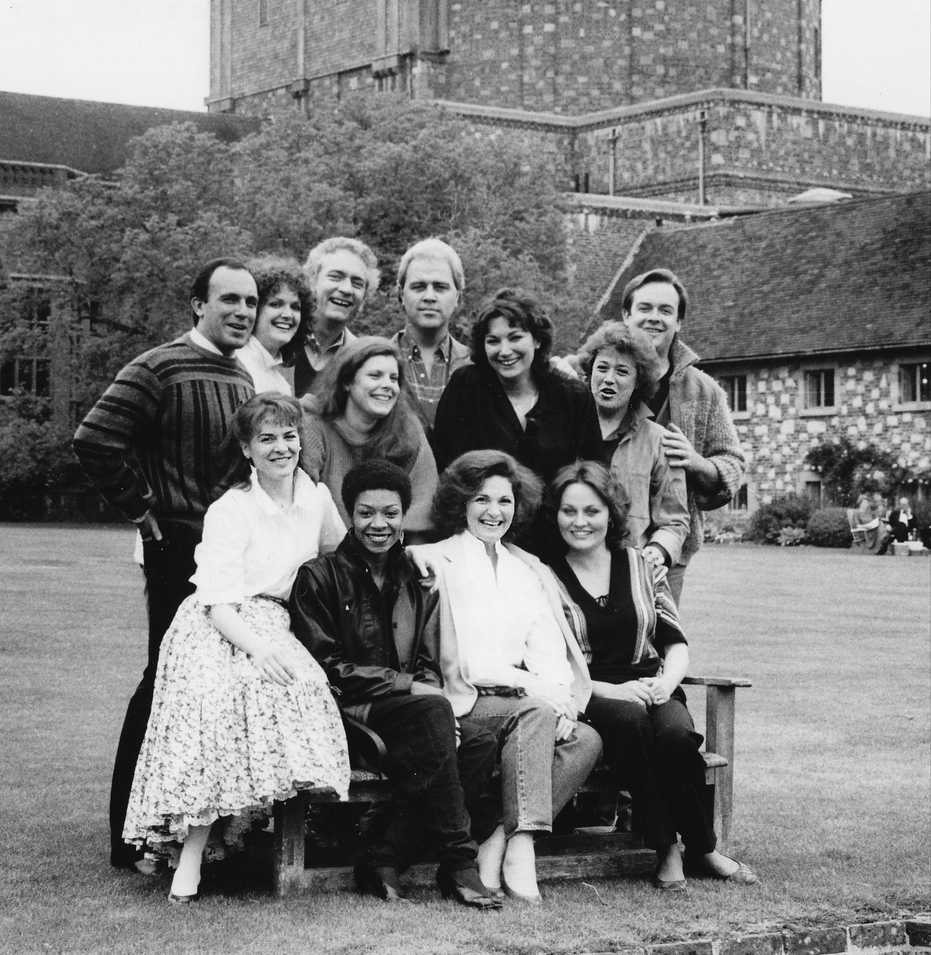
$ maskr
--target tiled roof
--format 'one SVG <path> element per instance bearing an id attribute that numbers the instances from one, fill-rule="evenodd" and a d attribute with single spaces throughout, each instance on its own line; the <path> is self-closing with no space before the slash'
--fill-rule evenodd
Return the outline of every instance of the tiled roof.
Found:
<path id="1" fill-rule="evenodd" d="M 690 307 L 682 326 L 682 337 L 706 362 L 931 344 L 931 191 L 807 207 L 779 209 L 695 226 L 661 228 L 647 235 L 614 283 L 601 314 L 606 318 L 620 318 L 622 288 L 632 276 L 656 267 L 670 267 L 688 289 Z"/>
<path id="2" fill-rule="evenodd" d="M 210 132 L 226 142 L 237 139 L 257 127 L 257 121 L 228 115 L 57 98 L 0 91 L 0 160 L 64 165 L 82 172 L 110 175 L 126 160 L 126 144 L 132 138 L 155 126 L 176 122 L 193 122 L 201 131 Z"/>

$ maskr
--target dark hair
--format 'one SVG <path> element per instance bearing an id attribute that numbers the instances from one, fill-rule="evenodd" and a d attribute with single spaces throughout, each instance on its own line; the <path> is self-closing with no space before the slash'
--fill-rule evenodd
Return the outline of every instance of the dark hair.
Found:
<path id="1" fill-rule="evenodd" d="M 619 546 L 625 535 L 627 515 L 629 511 L 629 496 L 612 471 L 600 462 L 588 460 L 582 460 L 566 466 L 559 470 L 547 489 L 544 506 L 547 518 L 555 528 L 556 516 L 566 489 L 572 484 L 579 483 L 588 486 L 609 510 L 609 517 L 606 544 L 610 549 Z"/>
<path id="2" fill-rule="evenodd" d="M 387 338 L 376 336 L 363 336 L 352 341 L 338 351 L 325 368 L 317 401 L 317 412 L 323 420 L 333 421 L 345 415 L 349 387 L 361 367 L 372 357 L 391 356 L 397 361 L 400 391 L 397 403 L 391 411 L 372 431 L 371 440 L 366 449 L 369 456 L 385 458 L 399 464 L 413 461 L 420 447 L 422 429 L 405 396 L 405 368 L 397 346 Z"/>
<path id="3" fill-rule="evenodd" d="M 434 525 L 441 536 L 446 537 L 460 532 L 466 528 L 466 505 L 477 493 L 487 479 L 497 476 L 507 479 L 512 487 L 515 499 L 515 513 L 512 523 L 505 536 L 505 540 L 518 533 L 532 521 L 539 507 L 542 494 L 542 483 L 536 475 L 510 455 L 501 451 L 487 449 L 470 451 L 458 457 L 448 466 L 440 477 L 438 488 L 433 499 L 432 514 Z"/>
<path id="4" fill-rule="evenodd" d="M 660 361 L 652 341 L 647 334 L 620 321 L 610 321 L 602 324 L 583 344 L 576 357 L 583 375 L 590 381 L 592 368 L 599 351 L 606 349 L 613 349 L 621 354 L 629 354 L 633 360 L 636 371 L 636 386 L 629 405 L 634 406 L 635 399 L 644 400 L 653 395 L 662 376 Z"/>
<path id="5" fill-rule="evenodd" d="M 314 304 L 314 296 L 308 285 L 306 275 L 297 259 L 270 254 L 263 254 L 247 261 L 247 267 L 255 279 L 258 292 L 258 301 L 256 313 L 256 322 L 263 307 L 276 293 L 285 288 L 292 290 L 298 297 L 300 304 L 300 321 L 292 339 L 281 348 L 281 359 L 286 366 L 293 366 L 297 352 L 303 347 L 308 327 L 312 319 Z"/>
<path id="6" fill-rule="evenodd" d="M 219 459 L 228 462 L 227 468 L 219 484 L 220 491 L 233 487 L 249 487 L 251 464 L 242 452 L 241 445 L 252 440 L 265 420 L 269 420 L 277 426 L 292 427 L 299 431 L 302 421 L 302 408 L 296 398 L 273 391 L 265 391 L 252 396 L 241 405 L 234 414 L 228 431 L 218 450 Z"/>
<path id="7" fill-rule="evenodd" d="M 370 490 L 386 490 L 396 492 L 399 496 L 403 513 L 409 509 L 412 498 L 412 486 L 408 475 L 398 466 L 384 459 L 372 459 L 359 464 L 348 471 L 343 480 L 341 490 L 341 497 L 347 512 L 351 517 L 356 501 L 361 494 Z"/>
<path id="8" fill-rule="evenodd" d="M 483 302 L 475 316 L 470 330 L 472 362 L 478 366 L 489 367 L 485 347 L 485 341 L 490 323 L 497 317 L 505 319 L 509 326 L 522 329 L 530 334 L 538 344 L 531 366 L 532 373 L 538 376 L 544 374 L 548 368 L 548 361 L 553 339 L 553 325 L 543 306 L 537 298 L 523 289 L 506 287 L 499 290 Z"/>
<path id="9" fill-rule="evenodd" d="M 688 303 L 688 298 L 685 288 L 679 279 L 670 269 L 658 268 L 637 275 L 625 285 L 622 296 L 622 309 L 623 313 L 629 313 L 633 294 L 640 288 L 651 283 L 660 283 L 673 285 L 678 295 L 678 306 L 677 317 L 680 322 L 685 319 Z"/>
<path id="10" fill-rule="evenodd" d="M 249 271 L 245 263 L 241 260 L 230 257 L 218 257 L 207 262 L 194 277 L 190 290 L 190 299 L 206 303 L 209 295 L 209 283 L 215 271 L 223 267 L 235 270 Z M 198 319 L 195 312 L 194 317 L 194 325 L 196 326 Z"/>

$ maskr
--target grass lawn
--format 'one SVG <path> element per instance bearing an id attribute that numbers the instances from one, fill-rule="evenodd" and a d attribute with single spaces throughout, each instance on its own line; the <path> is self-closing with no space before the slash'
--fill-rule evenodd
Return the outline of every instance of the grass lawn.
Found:
<path id="1" fill-rule="evenodd" d="M 631 944 L 795 926 L 869 921 L 930 909 L 931 661 L 929 657 L 930 559 L 862 557 L 845 551 L 713 546 L 700 553 L 687 579 L 682 609 L 696 673 L 748 676 L 755 686 L 738 693 L 734 853 L 758 869 L 764 884 L 749 890 L 692 882 L 687 896 L 661 896 L 644 879 L 545 885 L 546 906 L 481 915 L 442 901 L 434 891 L 414 893 L 423 905 L 397 908 L 349 895 L 317 895 L 280 903 L 257 884 L 209 894 L 201 904 L 178 910 L 166 903 L 167 880 L 113 872 L 107 864 L 106 806 L 112 758 L 126 702 L 143 667 L 145 637 L 140 573 L 130 562 L 132 535 L 124 528 L 2 525 L 0 537 L 0 952 L 135 952 L 520 953 L 600 951 Z M 692 709 L 702 722 L 702 692 L 692 689 Z"/>

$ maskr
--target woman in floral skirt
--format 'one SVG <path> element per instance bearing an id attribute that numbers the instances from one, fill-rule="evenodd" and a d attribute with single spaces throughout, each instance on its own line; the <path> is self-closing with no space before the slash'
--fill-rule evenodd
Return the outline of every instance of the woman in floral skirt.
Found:
<path id="1" fill-rule="evenodd" d="M 182 843 L 169 897 L 174 902 L 192 902 L 197 896 L 203 852 L 212 828 L 223 843 L 234 846 L 254 818 L 302 788 L 325 788 L 345 799 L 350 770 L 341 719 L 322 669 L 292 635 L 286 602 L 299 566 L 322 550 L 334 549 L 346 532 L 328 489 L 297 469 L 301 411 L 296 399 L 267 392 L 252 397 L 235 414 L 231 437 L 243 452 L 226 491 L 206 512 L 202 542 L 196 549 L 195 593 L 181 604 L 161 647 L 152 711 L 134 779 L 123 836 L 131 844 Z"/>

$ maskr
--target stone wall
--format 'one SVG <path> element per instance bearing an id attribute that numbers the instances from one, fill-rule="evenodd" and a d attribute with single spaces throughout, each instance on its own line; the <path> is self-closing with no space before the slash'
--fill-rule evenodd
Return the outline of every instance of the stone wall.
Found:
<path id="1" fill-rule="evenodd" d="M 806 477 L 812 478 L 803 463 L 807 451 L 828 438 L 845 436 L 857 444 L 871 444 L 895 454 L 901 466 L 931 471 L 931 406 L 902 408 L 898 402 L 898 360 L 927 361 L 931 356 L 925 355 L 920 359 L 914 356 L 879 356 L 836 361 L 784 362 L 765 367 L 720 369 L 704 366 L 711 375 L 747 374 L 747 413 L 734 415 L 740 438 L 750 460 L 747 477 L 750 510 L 786 493 L 803 491 Z M 812 413 L 801 408 L 805 368 L 835 367 L 835 410 L 830 413 Z"/>

